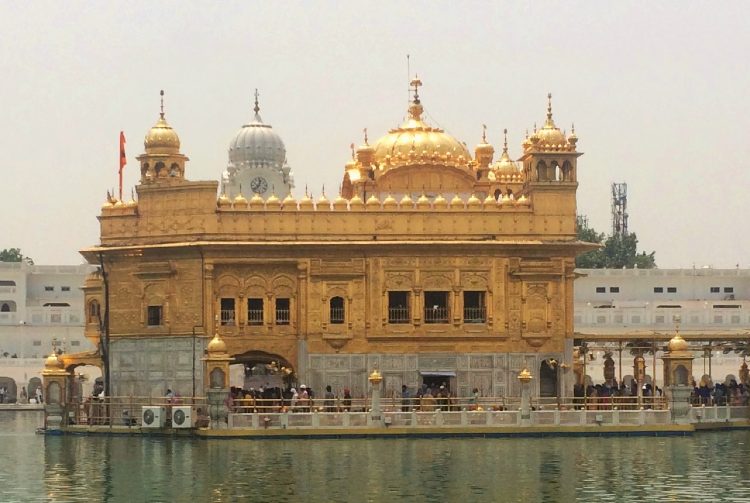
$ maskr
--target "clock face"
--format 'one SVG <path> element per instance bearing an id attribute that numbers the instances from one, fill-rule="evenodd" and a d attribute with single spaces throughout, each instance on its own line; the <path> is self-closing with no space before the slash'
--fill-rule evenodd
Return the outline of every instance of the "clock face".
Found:
<path id="1" fill-rule="evenodd" d="M 262 177 L 256 177 L 250 181 L 250 186 L 252 191 L 259 194 L 263 194 L 267 191 L 268 187 L 268 182 Z"/>

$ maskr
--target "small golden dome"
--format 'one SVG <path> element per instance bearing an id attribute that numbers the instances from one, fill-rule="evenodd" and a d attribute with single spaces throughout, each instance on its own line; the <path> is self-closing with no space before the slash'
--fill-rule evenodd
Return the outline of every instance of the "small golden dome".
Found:
<path id="1" fill-rule="evenodd" d="M 262 197 L 258 193 L 254 193 L 253 197 L 250 199 L 249 204 L 250 208 L 256 210 L 262 210 L 264 207 L 264 201 Z"/>
<path id="2" fill-rule="evenodd" d="M 229 206 L 231 205 L 231 201 L 224 191 L 218 198 L 218 205 L 221 207 Z"/>
<path id="3" fill-rule="evenodd" d="M 234 198 L 233 202 L 235 207 L 246 207 L 248 203 L 247 199 L 240 193 Z"/>
<path id="4" fill-rule="evenodd" d="M 475 194 L 471 193 L 473 194 L 468 199 L 466 204 L 468 208 L 480 208 L 482 204 L 479 198 L 477 198 Z"/>
<path id="5" fill-rule="evenodd" d="M 484 201 L 484 206 L 485 208 L 492 207 L 497 205 L 497 201 L 492 194 L 488 194 Z"/>
<path id="6" fill-rule="evenodd" d="M 163 101 L 164 92 L 163 89 L 160 93 L 162 100 L 160 117 L 154 126 L 148 132 L 144 140 L 144 145 L 146 154 L 179 154 L 180 142 L 178 135 L 166 121 L 164 116 Z"/>
<path id="7" fill-rule="evenodd" d="M 348 205 L 348 203 L 346 199 L 340 194 L 339 194 L 334 201 L 332 206 L 333 210 L 339 211 L 343 211 L 347 209 Z"/>
<path id="8" fill-rule="evenodd" d="M 670 353 L 677 352 L 681 352 L 688 351 L 689 346 L 687 342 L 681 336 L 677 331 L 675 335 L 669 342 L 668 345 L 668 349 Z"/>
<path id="9" fill-rule="evenodd" d="M 356 194 L 350 199 L 349 204 L 349 206 L 351 210 L 360 210 L 364 208 L 364 203 L 360 196 Z"/>
<path id="10" fill-rule="evenodd" d="M 218 332 L 207 345 L 207 349 L 208 353 L 227 353 L 227 348 L 226 343 L 221 339 Z"/>
<path id="11" fill-rule="evenodd" d="M 368 199 L 366 203 L 366 207 L 369 208 L 375 209 L 376 208 L 380 208 L 380 200 L 373 193 Z"/>
<path id="12" fill-rule="evenodd" d="M 414 202 L 408 193 L 406 193 L 402 198 L 400 202 L 400 205 L 401 209 L 405 209 L 408 210 L 413 209 L 414 205 Z"/>
<path id="13" fill-rule="evenodd" d="M 448 203 L 446 199 L 441 195 L 443 194 L 439 194 L 434 200 L 433 203 L 433 207 L 436 209 L 445 209 L 448 207 Z"/>
<path id="14" fill-rule="evenodd" d="M 431 206 L 429 198 L 423 193 L 422 194 L 418 199 L 417 202 L 417 207 L 421 209 L 429 209 Z"/>
<path id="15" fill-rule="evenodd" d="M 317 203 L 316 207 L 318 211 L 330 211 L 331 207 L 331 203 L 330 202 L 326 197 L 324 192 L 323 192 L 317 202 Z"/>
<path id="16" fill-rule="evenodd" d="M 510 177 L 511 178 L 520 174 L 520 170 L 510 157 L 508 153 L 507 134 L 507 128 L 505 134 L 503 151 L 500 158 L 493 166 L 493 170 L 496 174 L 496 178 Z"/>
<path id="17" fill-rule="evenodd" d="M 121 200 L 116 200 L 113 206 L 114 208 L 118 208 L 119 209 L 124 207 L 125 205 L 125 203 Z"/>
<path id="18" fill-rule="evenodd" d="M 292 211 L 297 209 L 297 203 L 295 199 L 292 195 L 290 191 L 287 196 L 285 198 L 282 203 L 283 209 L 287 211 Z"/>
<path id="19" fill-rule="evenodd" d="M 567 147 L 567 141 L 565 136 L 559 128 L 557 128 L 552 118 L 551 92 L 548 96 L 548 100 L 547 117 L 544 126 L 534 133 L 536 134 L 532 138 L 532 142 L 534 141 L 534 137 L 537 139 L 536 144 L 546 150 L 559 150 Z"/>
<path id="20" fill-rule="evenodd" d="M 281 202 L 274 192 L 268 198 L 266 201 L 266 208 L 269 209 L 280 209 Z"/>
<path id="21" fill-rule="evenodd" d="M 59 369 L 63 368 L 64 364 L 59 358 L 57 354 L 53 351 L 45 360 L 45 369 Z"/>
<path id="22" fill-rule="evenodd" d="M 394 209 L 398 207 L 398 204 L 395 198 L 389 193 L 383 202 L 383 208 L 386 209 Z"/>
<path id="23" fill-rule="evenodd" d="M 299 209 L 305 211 L 311 211 L 315 209 L 314 203 L 312 199 L 309 195 L 306 190 L 304 197 L 299 201 Z"/>
<path id="24" fill-rule="evenodd" d="M 529 200 L 524 193 L 516 200 L 516 203 L 519 205 L 527 205 L 529 204 Z"/>
<path id="25" fill-rule="evenodd" d="M 459 209 L 463 209 L 465 205 L 463 200 L 457 193 L 452 199 L 450 203 L 450 207 L 453 208 Z"/>
<path id="26" fill-rule="evenodd" d="M 104 210 L 108 210 L 112 208 L 113 208 L 113 204 L 111 200 L 109 198 L 102 204 L 101 209 Z"/>
<path id="27" fill-rule="evenodd" d="M 519 381 L 524 382 L 522 383 L 527 383 L 533 379 L 533 377 L 527 368 L 523 368 L 525 369 L 522 369 L 518 376 Z"/>

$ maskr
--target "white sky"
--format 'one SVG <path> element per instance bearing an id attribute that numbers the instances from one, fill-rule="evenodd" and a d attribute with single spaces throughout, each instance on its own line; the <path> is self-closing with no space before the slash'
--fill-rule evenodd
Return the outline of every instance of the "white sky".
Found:
<path id="1" fill-rule="evenodd" d="M 404 118 L 407 96 L 406 53 L 411 54 L 411 67 L 425 83 L 420 93 L 431 123 L 446 129 L 473 148 L 485 122 L 491 141 L 500 152 L 503 128 L 508 127 L 512 156 L 519 157 L 524 130 L 544 121 L 547 91 L 553 93 L 554 117 L 559 127 L 568 129 L 574 121 L 583 155 L 579 162 L 579 209 L 601 233 L 610 230 L 610 182 L 628 182 L 630 229 L 638 234 L 641 249 L 655 250 L 659 267 L 749 266 L 750 237 L 745 219 L 749 213 L 750 29 L 746 2 L 445 2 L 89 2 L 3 2 L 0 6 L 0 222 L 0 248 L 19 247 L 40 264 L 81 263 L 77 250 L 98 242 L 98 212 L 107 190 L 117 186 L 118 134 L 123 129 L 128 139 L 124 192 L 128 194 L 139 178 L 135 156 L 143 151 L 142 138 L 158 116 L 158 91 L 165 88 L 167 119 L 181 137 L 189 179 L 218 179 L 226 164 L 228 141 L 251 114 L 253 88 L 260 88 L 262 117 L 283 136 L 300 197 L 307 184 L 317 197 L 324 183 L 329 196 L 338 189 L 351 142 L 361 143 L 363 127 L 368 127 L 371 143 Z"/>

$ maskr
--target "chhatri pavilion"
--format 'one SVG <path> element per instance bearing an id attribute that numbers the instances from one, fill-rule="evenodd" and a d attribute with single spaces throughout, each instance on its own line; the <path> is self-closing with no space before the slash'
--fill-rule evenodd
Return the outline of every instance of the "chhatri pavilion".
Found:
<path id="1" fill-rule="evenodd" d="M 343 168 L 341 192 L 330 198 L 294 197 L 284 144 L 275 131 L 261 120 L 256 98 L 254 118 L 230 144 L 228 168 L 222 180 L 192 181 L 179 138 L 162 113 L 145 138 L 135 199 L 128 202 L 108 199 L 99 214 L 101 243 L 81 251 L 88 262 L 101 267 L 84 285 L 88 317 L 85 334 L 100 347 L 96 354 L 81 355 L 87 364 L 98 358 L 103 364 L 110 394 L 162 396 L 168 387 L 184 395 L 203 395 L 209 381 L 204 366 L 208 343 L 218 333 L 222 353 L 248 375 L 259 368 L 284 369 L 293 380 L 321 391 L 326 385 L 364 395 L 370 370 L 379 369 L 386 393 L 445 382 L 458 396 L 468 396 L 475 387 L 485 396 L 519 395 L 518 373 L 526 367 L 535 375 L 532 394 L 544 396 L 571 395 L 573 375 L 558 370 L 572 364 L 574 257 L 592 246 L 576 240 L 577 138 L 574 132 L 566 136 L 554 122 L 550 97 L 544 126 L 527 135 L 515 156 L 505 140 L 500 157 L 484 137 L 471 153 L 462 141 L 426 122 L 417 78 L 405 122 L 372 143 L 366 138 Z M 61 355 L 64 369 L 79 365 L 77 354 Z"/>

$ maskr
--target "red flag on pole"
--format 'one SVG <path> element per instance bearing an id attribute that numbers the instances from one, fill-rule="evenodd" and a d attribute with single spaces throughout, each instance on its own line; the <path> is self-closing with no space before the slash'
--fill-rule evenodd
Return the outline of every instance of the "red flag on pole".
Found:
<path id="1" fill-rule="evenodd" d="M 125 147 L 126 139 L 125 141 L 124 131 L 120 131 L 120 152 L 119 175 L 119 198 L 122 202 L 122 188 L 123 184 L 122 177 L 123 169 L 127 162 L 126 160 Z"/>

